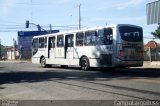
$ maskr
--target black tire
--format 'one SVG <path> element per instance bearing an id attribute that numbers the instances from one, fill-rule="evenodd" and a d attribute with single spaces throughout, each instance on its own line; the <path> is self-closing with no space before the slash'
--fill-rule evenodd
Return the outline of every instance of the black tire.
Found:
<path id="1" fill-rule="evenodd" d="M 109 71 L 113 71 L 117 68 L 113 67 L 107 67 L 105 68 L 101 68 L 101 71 L 107 71 L 105 72 Z"/>
<path id="2" fill-rule="evenodd" d="M 46 61 L 45 57 L 42 57 L 40 62 L 41 66 L 41 67 L 45 68 L 47 65 L 46 66 Z"/>
<path id="3" fill-rule="evenodd" d="M 68 65 L 61 65 L 62 68 L 68 68 Z"/>
<path id="4" fill-rule="evenodd" d="M 89 60 L 87 57 L 82 57 L 81 62 L 81 68 L 84 72 L 85 71 L 89 70 L 90 67 Z"/>

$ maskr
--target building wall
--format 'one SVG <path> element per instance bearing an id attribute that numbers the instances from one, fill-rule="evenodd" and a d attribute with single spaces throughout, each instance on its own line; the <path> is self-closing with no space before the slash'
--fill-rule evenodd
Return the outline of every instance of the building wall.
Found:
<path id="1" fill-rule="evenodd" d="M 7 59 L 10 60 L 14 60 L 18 58 L 19 56 L 19 55 L 18 51 L 15 51 L 15 52 L 12 50 L 8 50 L 7 53 Z"/>
<path id="2" fill-rule="evenodd" d="M 160 48 L 144 48 L 144 60 L 147 61 L 160 61 Z"/>

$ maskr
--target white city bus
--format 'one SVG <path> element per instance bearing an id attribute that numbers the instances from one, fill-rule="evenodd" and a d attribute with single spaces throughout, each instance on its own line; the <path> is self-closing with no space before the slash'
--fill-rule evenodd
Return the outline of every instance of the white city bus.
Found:
<path id="1" fill-rule="evenodd" d="M 116 24 L 118 25 L 113 25 L 102 27 L 98 27 L 80 30 L 71 31 L 55 33 L 56 34 L 49 34 L 41 36 L 35 36 L 33 39 L 32 61 L 32 63 L 37 63 L 41 64 L 42 67 L 46 67 L 52 65 L 71 66 L 80 66 L 83 70 L 87 70 L 91 67 L 131 67 L 142 66 L 143 64 L 143 31 L 141 27 L 133 25 L 123 24 Z"/>

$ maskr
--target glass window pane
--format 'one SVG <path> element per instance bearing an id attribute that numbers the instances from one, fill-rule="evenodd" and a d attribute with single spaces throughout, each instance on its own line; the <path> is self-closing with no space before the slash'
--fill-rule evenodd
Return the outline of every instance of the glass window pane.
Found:
<path id="1" fill-rule="evenodd" d="M 118 28 L 120 29 L 119 30 L 121 38 L 126 41 L 130 41 L 135 42 L 142 41 L 143 39 L 143 33 L 142 28 L 140 28 L 129 26 L 122 26 Z"/>
<path id="2" fill-rule="evenodd" d="M 97 32 L 95 31 L 87 31 L 89 32 L 85 32 L 85 45 L 96 45 Z"/>
<path id="3" fill-rule="evenodd" d="M 84 34 L 82 33 L 77 33 L 76 36 L 76 46 L 83 46 L 83 40 Z"/>
<path id="4" fill-rule="evenodd" d="M 44 48 L 44 42 L 45 44 L 44 38 L 39 38 L 39 48 Z"/>
<path id="5" fill-rule="evenodd" d="M 67 42 L 66 42 L 68 47 L 73 47 L 73 36 L 75 35 L 72 34 L 70 35 L 66 35 Z"/>
<path id="6" fill-rule="evenodd" d="M 63 47 L 64 46 L 64 42 L 63 35 L 59 35 L 58 37 L 57 35 L 57 47 Z"/>
<path id="7" fill-rule="evenodd" d="M 100 45 L 111 45 L 113 41 L 113 33 L 111 28 L 106 28 L 98 30 L 98 34 L 97 43 Z"/>
<path id="8" fill-rule="evenodd" d="M 55 48 L 55 37 L 50 37 L 52 38 L 48 38 L 50 39 L 49 42 L 49 47 L 51 48 Z"/>

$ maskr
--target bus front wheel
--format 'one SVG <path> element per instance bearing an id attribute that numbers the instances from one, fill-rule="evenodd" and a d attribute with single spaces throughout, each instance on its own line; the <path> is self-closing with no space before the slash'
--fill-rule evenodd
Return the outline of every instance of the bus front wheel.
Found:
<path id="1" fill-rule="evenodd" d="M 81 62 L 81 69 L 85 71 L 90 69 L 88 68 L 90 67 L 89 64 L 89 59 L 86 57 L 82 57 Z"/>
<path id="2" fill-rule="evenodd" d="M 43 66 L 43 68 L 46 67 L 46 61 L 45 57 L 42 57 L 40 63 L 42 68 Z"/>

